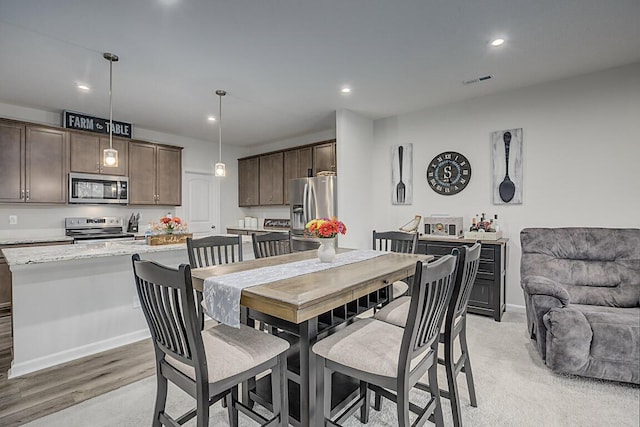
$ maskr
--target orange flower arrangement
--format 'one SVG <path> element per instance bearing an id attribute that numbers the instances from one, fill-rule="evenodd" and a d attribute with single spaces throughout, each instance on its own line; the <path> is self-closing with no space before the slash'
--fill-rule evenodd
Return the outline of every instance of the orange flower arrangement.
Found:
<path id="1" fill-rule="evenodd" d="M 347 229 L 344 223 L 334 217 L 330 219 L 325 218 L 321 219 L 315 219 L 308 222 L 305 227 L 307 234 L 317 238 L 333 238 L 340 234 L 346 234 Z"/>
<path id="2" fill-rule="evenodd" d="M 187 224 L 185 223 L 178 217 L 169 214 L 161 219 L 159 224 L 154 224 L 153 229 L 155 231 L 168 234 L 179 233 L 183 233 L 187 231 Z"/>

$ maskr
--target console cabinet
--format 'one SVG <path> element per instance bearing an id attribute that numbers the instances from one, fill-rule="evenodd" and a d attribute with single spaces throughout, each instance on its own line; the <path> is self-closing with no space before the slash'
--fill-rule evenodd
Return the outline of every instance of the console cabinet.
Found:
<path id="1" fill-rule="evenodd" d="M 506 259 L 507 243 L 509 239 L 501 239 L 496 241 L 481 241 L 482 246 L 479 267 L 475 282 L 472 289 L 468 308 L 468 312 L 493 317 L 495 321 L 500 321 L 505 310 Z M 439 238 L 430 236 L 424 236 L 419 239 L 418 252 L 435 256 L 436 259 L 451 253 L 454 248 L 465 245 L 472 246 L 476 240 Z"/>

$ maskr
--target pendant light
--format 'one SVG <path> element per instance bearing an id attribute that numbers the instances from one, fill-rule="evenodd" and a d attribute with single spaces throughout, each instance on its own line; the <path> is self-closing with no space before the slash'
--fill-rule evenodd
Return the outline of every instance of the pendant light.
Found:
<path id="1" fill-rule="evenodd" d="M 221 152 L 222 144 L 222 97 L 226 95 L 226 91 L 222 90 L 216 90 L 216 93 L 219 97 L 219 156 L 218 163 L 215 164 L 214 171 L 216 177 L 224 177 L 226 174 L 225 165 L 222 161 L 222 156 Z"/>
<path id="2" fill-rule="evenodd" d="M 112 99 L 113 62 L 117 62 L 120 58 L 116 55 L 111 53 L 104 53 L 103 57 L 109 61 L 110 65 L 109 101 L 109 148 L 103 151 L 103 166 L 108 167 L 118 167 L 118 151 L 113 148 L 113 122 Z"/>

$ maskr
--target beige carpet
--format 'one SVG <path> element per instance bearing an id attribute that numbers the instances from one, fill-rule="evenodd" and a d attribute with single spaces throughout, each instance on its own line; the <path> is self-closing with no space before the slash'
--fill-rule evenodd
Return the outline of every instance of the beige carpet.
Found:
<path id="1" fill-rule="evenodd" d="M 507 313 L 500 324 L 487 317 L 469 315 L 470 352 L 478 400 L 478 408 L 470 407 L 463 375 L 458 376 L 464 426 L 478 427 L 488 426 L 581 426 L 640 426 L 640 387 L 631 385 L 553 374 L 541 361 L 527 335 L 524 315 Z M 155 394 L 155 378 L 148 378 L 27 424 L 32 427 L 40 426 L 54 427 L 149 426 Z M 395 404 L 385 400 L 382 412 L 371 411 L 370 427 L 396 427 Z M 183 412 L 191 407 L 192 400 L 178 389 L 170 389 L 168 408 L 170 413 Z M 212 407 L 210 426 L 228 426 L 226 411 L 218 403 Z M 442 399 L 446 425 L 452 425 L 449 401 Z M 362 426 L 356 418 L 352 416 L 344 427 Z M 241 415 L 241 426 L 252 426 L 256 424 Z M 424 397 L 417 393 L 411 398 L 418 404 Z M 440 385 L 447 384 L 442 374 Z"/>

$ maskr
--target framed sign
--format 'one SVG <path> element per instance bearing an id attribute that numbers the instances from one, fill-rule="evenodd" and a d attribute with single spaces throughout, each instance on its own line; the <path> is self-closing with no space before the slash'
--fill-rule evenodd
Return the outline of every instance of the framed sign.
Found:
<path id="1" fill-rule="evenodd" d="M 393 205 L 411 205 L 413 192 L 412 177 L 412 150 L 413 144 L 403 144 L 405 145 L 392 146 L 391 151 L 392 191 L 391 196 Z"/>
<path id="2" fill-rule="evenodd" d="M 73 112 L 65 110 L 63 113 L 63 127 L 65 128 L 79 130 L 108 135 L 109 133 L 109 121 L 110 120 L 91 116 L 85 114 Z M 114 128 L 112 134 L 113 136 L 132 139 L 132 124 L 118 121 L 113 121 Z"/>
<path id="3" fill-rule="evenodd" d="M 493 203 L 500 205 L 507 204 L 511 205 L 523 203 L 523 128 L 518 128 L 492 132 L 491 136 L 493 167 L 493 179 L 492 183 Z"/>

